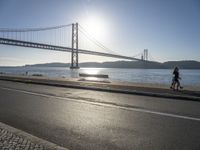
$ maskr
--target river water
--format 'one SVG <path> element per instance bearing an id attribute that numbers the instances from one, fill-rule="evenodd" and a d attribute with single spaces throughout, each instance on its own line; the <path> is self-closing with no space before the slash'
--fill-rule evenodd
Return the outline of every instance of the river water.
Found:
<path id="1" fill-rule="evenodd" d="M 25 72 L 29 72 L 27 73 L 31 75 L 34 74 L 40 74 L 51 77 L 68 77 L 77 78 L 79 77 L 79 73 L 98 74 L 105 74 L 109 75 L 109 80 L 114 81 L 125 81 L 139 83 L 149 83 L 166 84 L 170 84 L 172 79 L 172 70 L 166 69 L 129 69 L 109 68 L 83 68 L 76 70 L 70 70 L 69 68 L 61 67 L 0 67 L 0 72 L 6 73 L 19 74 L 25 74 Z M 200 70 L 180 70 L 180 75 L 182 79 L 181 81 L 182 85 L 199 86 L 200 86 Z"/>

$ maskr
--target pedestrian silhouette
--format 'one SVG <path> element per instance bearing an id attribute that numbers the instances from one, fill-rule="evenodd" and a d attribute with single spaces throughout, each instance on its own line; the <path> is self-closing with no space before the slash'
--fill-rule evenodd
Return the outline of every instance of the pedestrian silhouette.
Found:
<path id="1" fill-rule="evenodd" d="M 180 85 L 180 81 L 178 81 L 182 79 L 181 78 L 179 72 L 179 68 L 177 67 L 175 67 L 173 73 L 174 77 L 173 75 L 172 82 L 170 88 L 174 90 L 178 90 L 184 88 Z"/>

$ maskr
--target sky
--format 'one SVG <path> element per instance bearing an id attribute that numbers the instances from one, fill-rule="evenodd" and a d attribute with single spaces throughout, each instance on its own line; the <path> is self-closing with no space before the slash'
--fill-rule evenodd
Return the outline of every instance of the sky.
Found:
<path id="1" fill-rule="evenodd" d="M 159 61 L 159 62 L 179 60 L 195 60 L 200 61 L 200 0 L 0 0 L 0 28 L 28 28 L 56 26 L 58 25 L 69 24 L 77 22 L 82 26 L 94 37 L 105 46 L 119 54 L 127 56 L 134 56 L 139 53 L 141 53 L 144 49 L 148 49 L 152 60 Z M 45 50 L 17 47 L 0 45 L 0 66 L 16 66 L 21 65 L 54 62 L 70 62 L 70 53 L 49 51 Z M 116 60 L 110 58 L 82 55 L 81 54 L 79 62 L 94 61 L 111 61 Z"/>

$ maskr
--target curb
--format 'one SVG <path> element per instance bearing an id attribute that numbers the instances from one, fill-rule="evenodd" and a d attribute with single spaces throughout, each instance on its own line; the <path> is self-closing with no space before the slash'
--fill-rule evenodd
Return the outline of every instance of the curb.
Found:
<path id="1" fill-rule="evenodd" d="M 166 98 L 174 99 L 187 100 L 196 101 L 200 101 L 200 97 L 194 96 L 189 96 L 183 95 L 185 96 L 180 95 L 176 95 L 165 93 L 166 94 L 161 93 L 145 92 L 146 91 L 132 90 L 117 89 L 113 88 L 104 88 L 91 86 L 85 85 L 75 85 L 63 83 L 53 83 L 48 81 L 51 81 L 56 82 L 56 80 L 44 80 L 40 79 L 16 78 L 2 76 L 1 75 L 0 80 L 11 81 L 25 83 L 37 84 L 42 85 L 54 86 L 61 87 L 65 87 L 79 89 L 92 90 L 105 92 L 120 93 L 127 94 L 131 94 L 145 96 L 157 97 Z M 73 82 L 77 82 L 75 81 L 70 81 Z"/>

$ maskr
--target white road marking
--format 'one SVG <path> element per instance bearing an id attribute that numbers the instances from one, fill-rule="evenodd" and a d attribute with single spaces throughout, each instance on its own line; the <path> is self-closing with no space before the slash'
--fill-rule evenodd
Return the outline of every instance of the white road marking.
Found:
<path id="1" fill-rule="evenodd" d="M 4 87 L 0 87 L 0 89 L 6 90 L 19 92 L 32 95 L 45 97 L 50 98 L 55 98 L 57 99 L 71 101 L 80 103 L 81 102 L 83 103 L 95 105 L 102 106 L 117 108 L 133 111 L 152 114 L 163 116 L 175 118 L 190 120 L 195 121 L 200 121 L 200 118 L 188 116 L 180 115 L 169 113 L 162 112 L 156 111 L 140 108 L 135 108 L 132 106 L 125 106 L 118 104 L 111 104 L 104 102 L 99 102 L 95 101 L 95 102 L 87 100 L 79 100 L 71 98 L 67 98 L 63 97 L 50 95 L 46 94 L 39 93 L 23 90 L 15 89 Z"/>

